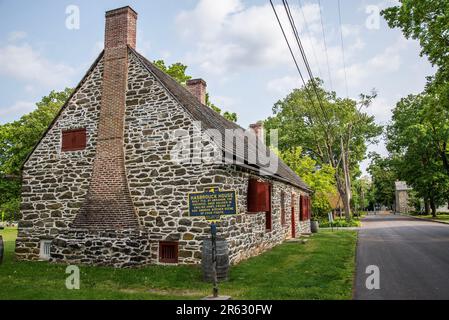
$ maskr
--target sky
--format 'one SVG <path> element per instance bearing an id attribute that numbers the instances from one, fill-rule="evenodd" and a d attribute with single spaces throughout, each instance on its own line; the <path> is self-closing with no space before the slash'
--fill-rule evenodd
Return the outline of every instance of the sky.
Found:
<path id="1" fill-rule="evenodd" d="M 138 11 L 137 34 L 137 50 L 150 60 L 164 59 L 167 64 L 182 62 L 188 66 L 187 73 L 193 77 L 205 79 L 212 102 L 224 109 L 238 114 L 238 123 L 244 127 L 271 116 L 273 104 L 301 85 L 300 79 L 268 0 L 150 0 L 146 1 L 98 0 L 42 0 L 36 1 L 14 0 L 0 0 L 0 124 L 16 120 L 35 108 L 35 103 L 51 91 L 76 86 L 103 48 L 105 11 L 127 5 Z M 386 125 L 390 119 L 392 109 L 400 98 L 423 90 L 427 76 L 432 75 L 435 71 L 425 57 L 420 57 L 420 46 L 415 40 L 406 40 L 398 29 L 390 29 L 379 13 L 381 9 L 398 4 L 393 0 L 341 0 L 341 13 L 344 50 L 341 42 L 337 0 L 289 0 L 289 4 L 296 23 L 314 76 L 322 78 L 327 89 L 336 91 L 339 96 L 357 98 L 360 93 L 368 93 L 375 88 L 379 95 L 367 112 L 375 117 L 378 124 Z M 294 45 L 291 31 L 288 27 L 285 12 L 280 0 L 273 1 L 292 45 Z M 369 150 L 387 154 L 382 140 L 378 145 L 369 145 Z M 365 160 L 361 167 L 364 172 L 369 161 Z M 323 22 L 325 43 L 321 21 Z"/>

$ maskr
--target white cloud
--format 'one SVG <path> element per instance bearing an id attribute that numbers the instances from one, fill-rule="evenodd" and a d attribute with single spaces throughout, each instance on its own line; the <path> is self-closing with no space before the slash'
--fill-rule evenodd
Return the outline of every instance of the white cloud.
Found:
<path id="1" fill-rule="evenodd" d="M 11 106 L 7 107 L 0 107 L 0 122 L 4 122 L 16 119 L 22 115 L 30 112 L 36 108 L 35 104 L 31 102 L 23 101 L 17 101 L 16 103 Z"/>
<path id="2" fill-rule="evenodd" d="M 280 96 L 285 96 L 295 88 L 297 88 L 301 86 L 300 80 L 299 76 L 284 76 L 286 77 L 277 78 L 272 80 L 267 83 L 267 90 Z"/>
<path id="3" fill-rule="evenodd" d="M 20 45 L 10 44 L 0 48 L 0 75 L 4 75 L 24 82 L 28 85 L 32 84 L 53 89 L 59 89 L 70 84 L 71 77 L 76 74 L 75 69 L 67 65 L 60 63 L 55 63 L 43 57 L 41 53 L 34 50 L 29 44 L 25 43 Z"/>
<path id="4" fill-rule="evenodd" d="M 270 5 L 266 5 L 245 7 L 240 0 L 221 1 L 207 0 L 201 0 L 193 10 L 180 12 L 176 19 L 177 28 L 184 39 L 194 41 L 196 48 L 187 55 L 188 62 L 197 64 L 205 71 L 217 74 L 239 71 L 248 67 L 270 67 L 291 64 L 291 57 L 282 34 Z M 318 5 L 307 5 L 303 8 L 308 20 L 309 27 L 312 31 L 319 18 Z M 279 5 L 276 8 L 283 25 L 287 26 L 287 20 L 283 6 Z M 292 14 L 297 17 L 300 13 L 297 6 L 291 6 Z M 291 29 L 286 29 L 290 43 L 294 45 Z M 303 21 L 297 21 L 299 30 L 303 28 Z M 310 45 L 310 41 L 305 41 L 304 45 L 307 49 Z"/>

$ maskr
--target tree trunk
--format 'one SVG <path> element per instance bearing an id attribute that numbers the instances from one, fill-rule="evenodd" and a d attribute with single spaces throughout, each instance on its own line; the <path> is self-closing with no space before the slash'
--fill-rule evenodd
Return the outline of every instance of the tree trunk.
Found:
<path id="1" fill-rule="evenodd" d="M 428 199 L 426 199 L 424 200 L 425 204 L 425 215 L 429 215 L 430 213 L 430 203 Z"/>
<path id="2" fill-rule="evenodd" d="M 349 221 L 351 217 L 351 210 L 350 206 L 351 194 L 350 177 L 347 158 L 347 153 L 345 150 L 343 142 L 343 138 L 340 138 L 342 157 L 342 164 L 344 176 L 344 198 L 342 194 L 342 196 L 345 212 L 346 221 L 347 220 Z"/>
<path id="3" fill-rule="evenodd" d="M 430 205 L 432 212 L 432 217 L 435 218 L 437 217 L 436 212 L 436 207 L 435 202 L 433 198 L 431 198 L 430 201 Z"/>

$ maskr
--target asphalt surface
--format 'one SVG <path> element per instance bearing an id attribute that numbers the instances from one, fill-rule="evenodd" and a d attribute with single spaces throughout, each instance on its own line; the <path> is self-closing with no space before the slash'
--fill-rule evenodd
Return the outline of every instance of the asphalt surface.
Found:
<path id="1" fill-rule="evenodd" d="M 376 216 L 368 216 L 363 220 L 358 239 L 354 299 L 371 300 L 378 300 L 383 299 L 387 300 L 442 299 L 449 299 L 449 225 L 419 220 L 405 216 L 393 215 L 378 215 Z M 373 273 L 367 274 L 365 269 L 372 264 L 379 268 L 380 289 L 367 290 L 366 280 Z"/>

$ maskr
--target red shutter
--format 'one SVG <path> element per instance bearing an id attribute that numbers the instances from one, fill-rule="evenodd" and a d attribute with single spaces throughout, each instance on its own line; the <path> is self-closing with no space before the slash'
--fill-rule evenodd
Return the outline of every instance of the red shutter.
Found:
<path id="1" fill-rule="evenodd" d="M 247 211 L 251 213 L 262 212 L 267 212 L 271 211 L 271 203 L 270 184 L 265 182 L 258 181 L 255 179 L 250 179 L 248 184 L 247 205 Z"/>
<path id="2" fill-rule="evenodd" d="M 305 203 L 306 201 L 305 196 L 301 195 L 300 196 L 300 221 L 304 221 L 305 215 Z"/>
<path id="3" fill-rule="evenodd" d="M 62 139 L 61 150 L 64 151 L 69 151 L 82 150 L 86 148 L 86 141 L 87 139 L 86 134 L 86 130 L 84 127 L 83 129 L 69 130 L 63 131 L 62 134 Z"/>
<path id="4" fill-rule="evenodd" d="M 293 193 L 291 196 L 291 234 L 292 238 L 295 238 L 296 236 L 295 216 L 295 205 L 294 207 L 295 201 L 295 196 Z"/>

